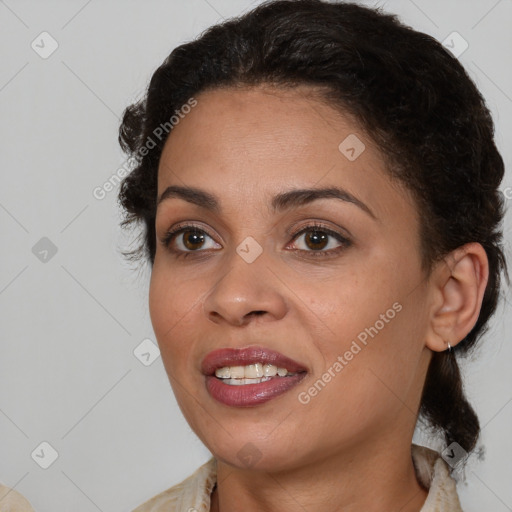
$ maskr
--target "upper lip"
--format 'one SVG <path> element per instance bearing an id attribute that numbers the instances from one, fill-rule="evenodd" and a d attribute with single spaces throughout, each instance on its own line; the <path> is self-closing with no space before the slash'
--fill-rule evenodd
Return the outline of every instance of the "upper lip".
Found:
<path id="1" fill-rule="evenodd" d="M 253 346 L 244 348 L 224 348 L 213 351 L 206 355 L 202 362 L 201 367 L 203 374 L 207 375 L 213 375 L 216 369 L 229 366 L 244 366 L 257 363 L 272 364 L 278 367 L 285 368 L 290 372 L 295 373 L 303 372 L 307 371 L 304 366 L 280 353 L 270 349 L 259 346 Z"/>

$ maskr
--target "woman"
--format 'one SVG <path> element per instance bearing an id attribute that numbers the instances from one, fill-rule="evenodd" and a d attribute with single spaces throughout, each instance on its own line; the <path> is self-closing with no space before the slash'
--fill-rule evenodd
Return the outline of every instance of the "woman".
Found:
<path id="1" fill-rule="evenodd" d="M 478 417 L 464 396 L 457 360 L 475 345 L 496 307 L 502 269 L 507 273 L 501 244 L 502 199 L 497 189 L 503 176 L 503 161 L 493 141 L 493 124 L 484 100 L 458 61 L 433 38 L 402 25 L 395 17 L 359 5 L 318 0 L 278 0 L 263 4 L 241 17 L 211 28 L 197 40 L 176 48 L 152 77 L 145 99 L 126 109 L 120 130 L 120 143 L 135 164 L 119 193 L 127 224 L 140 221 L 145 227 L 141 247 L 131 255 L 148 257 L 152 268 L 149 298 L 151 319 L 169 379 L 184 417 L 214 457 L 187 480 L 140 505 L 135 512 L 160 511 L 309 510 L 461 511 L 451 468 L 461 467 L 480 435 Z M 418 420 L 423 420 L 446 441 L 443 454 L 411 443 Z"/>

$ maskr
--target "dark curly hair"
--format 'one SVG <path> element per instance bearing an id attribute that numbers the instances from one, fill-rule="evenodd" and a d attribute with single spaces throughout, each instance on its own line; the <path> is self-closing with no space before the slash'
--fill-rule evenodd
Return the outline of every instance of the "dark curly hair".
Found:
<path id="1" fill-rule="evenodd" d="M 119 132 L 120 145 L 136 165 L 120 186 L 119 201 L 124 210 L 123 227 L 139 221 L 143 223 L 139 248 L 127 254 L 137 258 L 144 256 L 153 264 L 156 246 L 155 223 L 158 164 L 166 138 L 172 131 L 171 118 L 198 93 L 221 87 L 243 87 L 266 84 L 282 87 L 313 85 L 328 104 L 352 116 L 385 155 L 388 173 L 411 190 L 421 217 L 422 261 L 427 276 L 434 264 L 454 249 L 470 242 L 478 242 L 484 247 L 489 261 L 490 273 L 479 317 L 473 329 L 452 351 L 434 352 L 427 374 L 419 411 L 434 431 L 442 431 L 447 445 L 455 441 L 468 452 L 474 449 L 480 433 L 479 420 L 464 393 L 456 356 L 468 353 L 487 327 L 487 323 L 497 306 L 502 271 L 508 276 L 502 245 L 503 198 L 498 189 L 504 173 L 504 164 L 494 142 L 494 125 L 483 98 L 461 64 L 434 38 L 405 26 L 393 15 L 352 3 L 334 3 L 321 0 L 276 0 L 263 3 L 248 13 L 207 29 L 198 39 L 175 48 L 153 75 L 145 97 L 125 110 Z"/>

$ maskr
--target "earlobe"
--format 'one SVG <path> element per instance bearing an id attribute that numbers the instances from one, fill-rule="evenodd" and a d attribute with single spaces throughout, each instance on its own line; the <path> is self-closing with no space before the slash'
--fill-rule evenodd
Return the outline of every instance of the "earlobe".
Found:
<path id="1" fill-rule="evenodd" d="M 433 295 L 432 308 L 429 320 L 429 327 L 426 339 L 426 346 L 432 350 L 440 352 L 448 349 L 448 344 L 452 347 L 465 338 L 477 322 L 480 311 L 489 273 L 488 260 L 485 250 L 479 243 L 469 243 L 453 251 L 442 260 L 434 270 L 431 282 L 433 288 Z"/>

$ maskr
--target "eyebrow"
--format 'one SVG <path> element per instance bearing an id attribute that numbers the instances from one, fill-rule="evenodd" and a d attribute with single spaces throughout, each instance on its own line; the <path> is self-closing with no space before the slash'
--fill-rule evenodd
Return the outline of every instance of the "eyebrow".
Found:
<path id="1" fill-rule="evenodd" d="M 272 198 L 271 207 L 274 213 L 306 205 L 316 200 L 323 199 L 337 199 L 349 203 L 354 204 L 374 219 L 376 219 L 376 217 L 367 205 L 345 190 L 337 187 L 329 187 L 325 188 L 296 189 L 278 194 Z M 157 206 L 161 204 L 162 202 L 171 198 L 179 198 L 197 206 L 218 214 L 221 210 L 220 204 L 217 198 L 213 195 L 203 190 L 194 187 L 168 186 L 157 200 Z"/>

